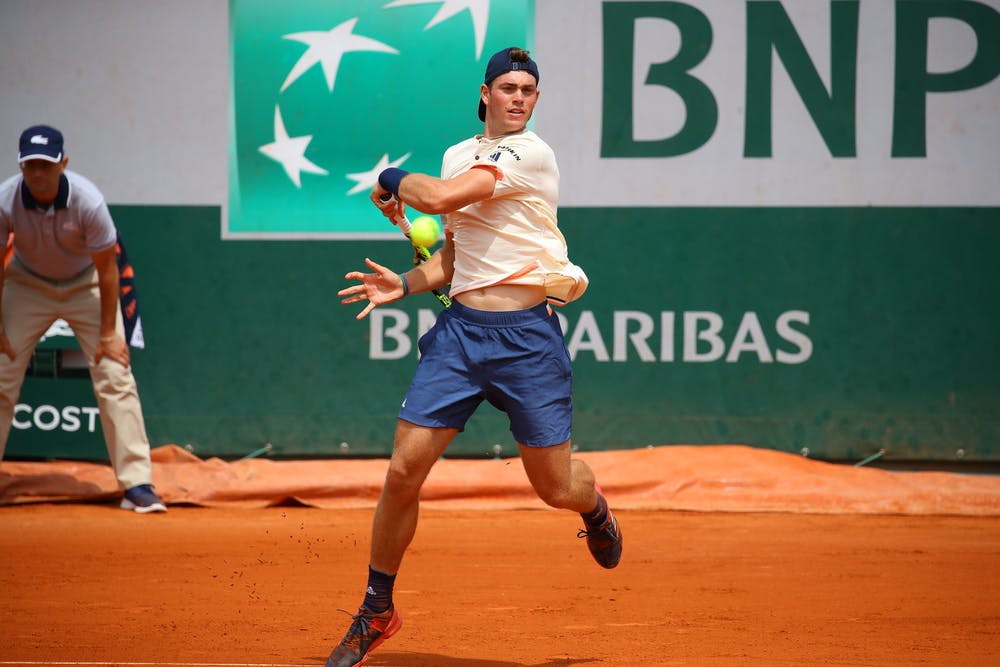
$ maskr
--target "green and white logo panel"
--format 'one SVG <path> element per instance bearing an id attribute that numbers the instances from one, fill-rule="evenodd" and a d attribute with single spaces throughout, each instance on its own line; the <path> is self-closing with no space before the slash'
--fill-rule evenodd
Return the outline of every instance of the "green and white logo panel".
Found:
<path id="1" fill-rule="evenodd" d="M 398 238 L 398 234 L 372 206 L 367 196 L 380 171 L 390 165 L 437 175 L 444 149 L 482 128 L 476 114 L 478 91 L 487 59 L 497 50 L 514 45 L 531 48 L 534 9 L 532 0 L 358 0 L 354 1 L 304 0 L 283 4 L 268 0 L 230 0 L 231 102 L 228 209 L 223 224 L 224 238 Z"/>
<path id="2" fill-rule="evenodd" d="M 1000 204 L 1000 170 L 995 167 L 1000 134 L 1000 0 L 896 1 L 892 0 L 782 1 L 689 0 L 685 2 L 639 2 L 548 0 L 537 5 L 537 56 L 544 73 L 536 129 L 554 148 L 561 162 L 561 206 L 994 206 Z"/>

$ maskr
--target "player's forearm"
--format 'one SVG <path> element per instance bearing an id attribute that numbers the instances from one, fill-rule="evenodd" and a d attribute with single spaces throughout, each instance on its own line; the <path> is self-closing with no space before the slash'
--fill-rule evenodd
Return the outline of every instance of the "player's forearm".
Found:
<path id="1" fill-rule="evenodd" d="M 450 274 L 445 269 L 445 265 L 442 259 L 442 251 L 437 251 L 429 259 L 410 270 L 402 274 L 406 284 L 408 293 L 416 293 L 428 291 L 442 287 L 450 282 Z"/>
<path id="2" fill-rule="evenodd" d="M 446 214 L 460 209 L 470 204 L 489 198 L 493 193 L 495 185 L 495 176 L 489 171 L 473 169 L 455 178 L 442 179 L 420 173 L 410 173 L 401 180 L 398 190 L 398 197 L 409 206 L 428 214 Z"/>

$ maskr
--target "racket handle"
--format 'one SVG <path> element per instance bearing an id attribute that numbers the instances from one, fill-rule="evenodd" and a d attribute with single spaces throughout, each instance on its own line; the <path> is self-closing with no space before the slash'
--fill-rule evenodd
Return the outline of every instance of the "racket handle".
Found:
<path id="1" fill-rule="evenodd" d="M 401 215 L 393 216 L 392 220 L 401 230 L 408 239 L 410 236 L 411 224 L 405 214 Z M 387 203 L 393 200 L 394 196 L 388 192 L 383 194 L 379 197 L 380 201 Z"/>

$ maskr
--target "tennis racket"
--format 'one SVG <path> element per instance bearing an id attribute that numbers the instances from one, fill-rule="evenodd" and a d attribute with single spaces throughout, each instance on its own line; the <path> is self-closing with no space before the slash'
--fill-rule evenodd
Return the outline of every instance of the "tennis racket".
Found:
<path id="1" fill-rule="evenodd" d="M 411 239 L 411 244 L 414 250 L 413 261 L 414 266 L 419 265 L 431 257 L 431 254 L 428 248 L 414 244 Z M 400 229 L 409 240 L 410 236 L 411 223 L 405 214 L 393 216 L 393 221 Z M 432 293 L 442 304 L 446 308 L 451 307 L 451 301 L 449 297 L 438 289 L 432 289 Z M 380 200 L 387 203 L 393 199 L 392 193 L 386 193 L 380 196 Z"/>

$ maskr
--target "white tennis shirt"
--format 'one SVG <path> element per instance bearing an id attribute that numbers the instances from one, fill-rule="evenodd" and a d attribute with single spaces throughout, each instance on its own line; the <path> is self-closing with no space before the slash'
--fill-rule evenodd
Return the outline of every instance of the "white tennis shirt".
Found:
<path id="1" fill-rule="evenodd" d="M 453 235 L 455 250 L 455 268 L 450 291 L 452 297 L 471 290 L 498 284 L 544 285 L 550 303 L 560 305 L 573 301 L 583 294 L 589 283 L 583 270 L 569 261 L 566 240 L 558 227 L 557 216 L 559 173 L 553 150 L 531 130 L 524 130 L 517 133 L 495 137 L 475 136 L 451 147 L 444 153 L 441 178 L 449 179 L 475 167 L 487 167 L 494 170 L 498 179 L 493 197 L 465 207 L 443 217 L 445 229 Z"/>

